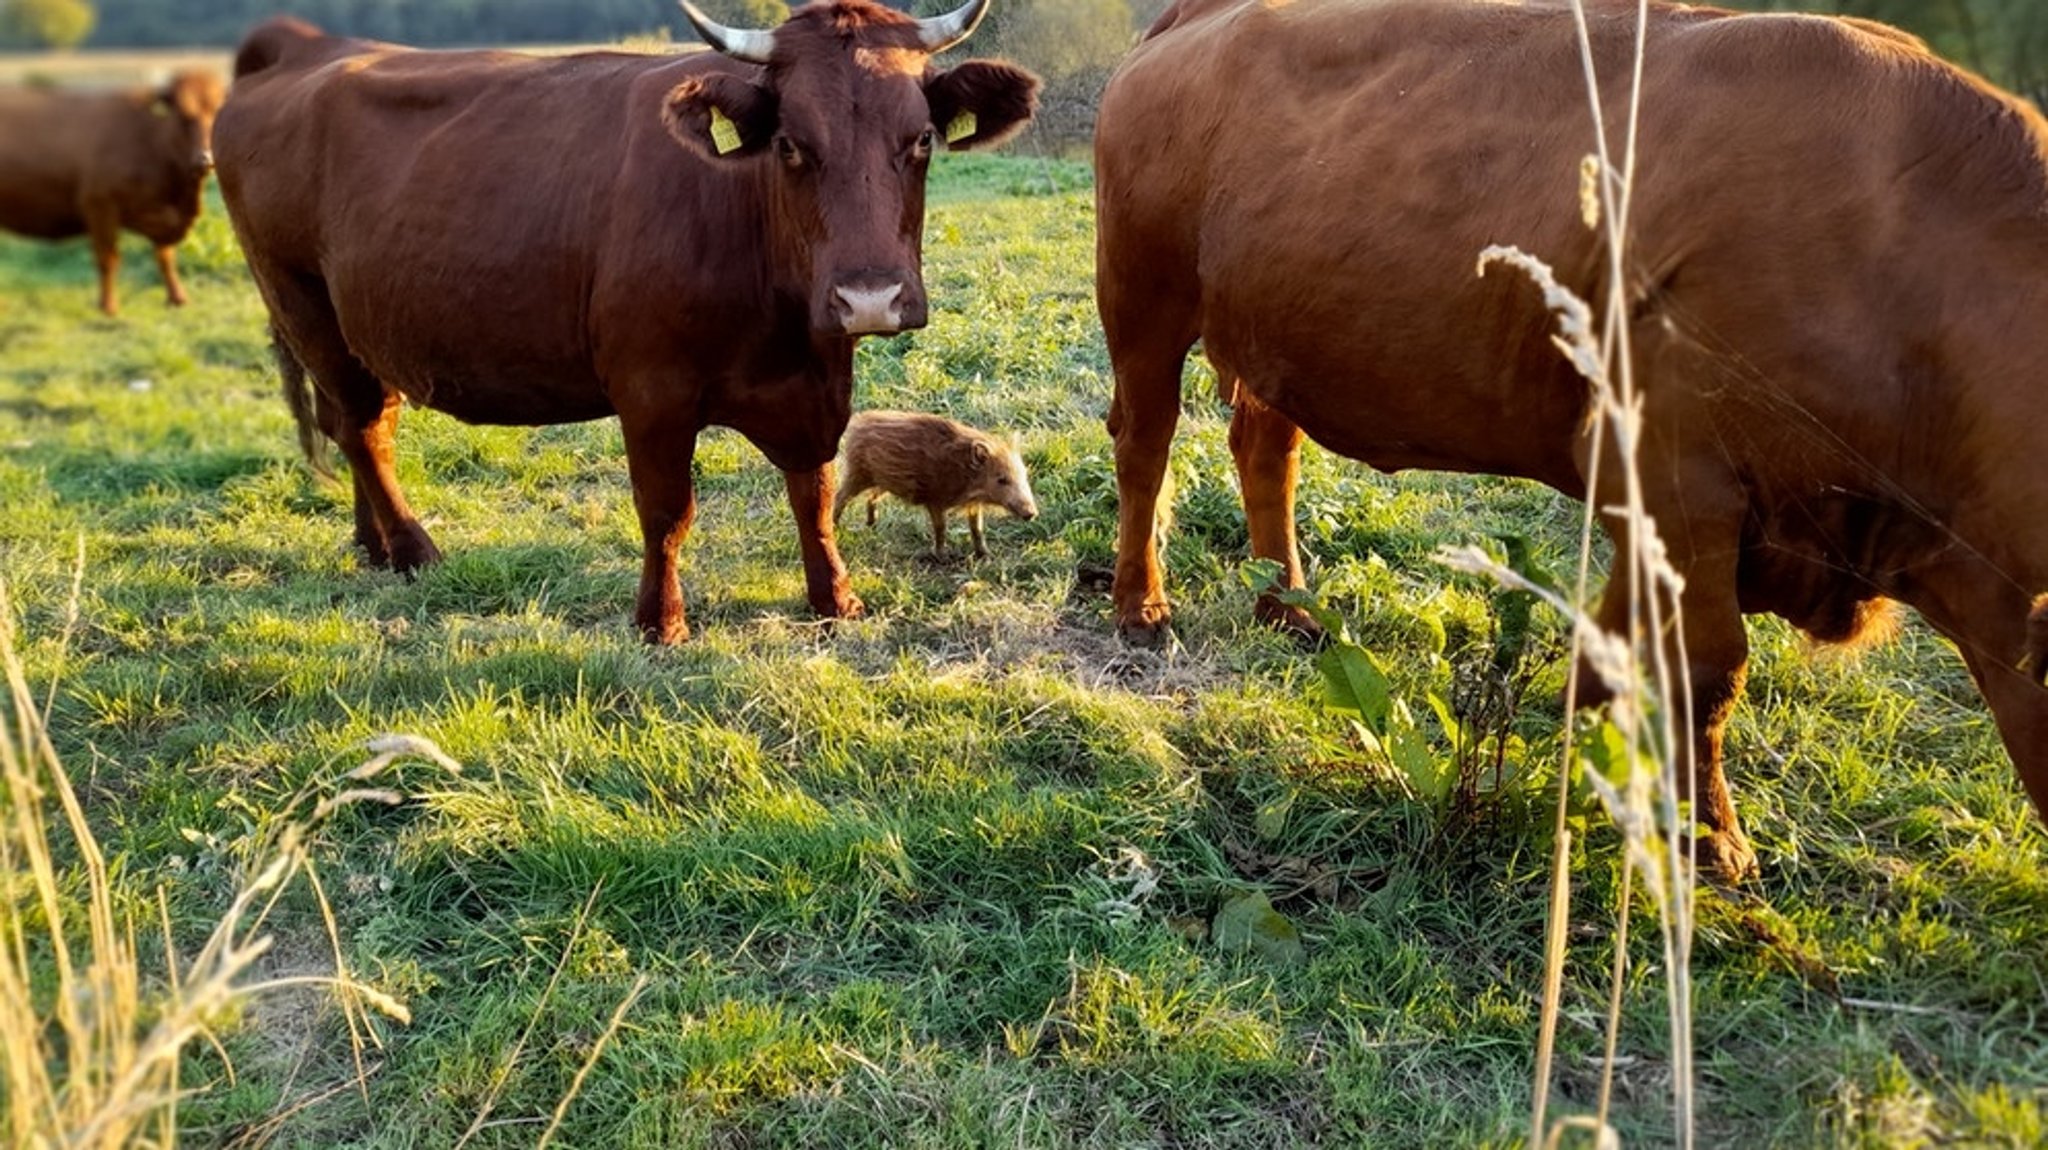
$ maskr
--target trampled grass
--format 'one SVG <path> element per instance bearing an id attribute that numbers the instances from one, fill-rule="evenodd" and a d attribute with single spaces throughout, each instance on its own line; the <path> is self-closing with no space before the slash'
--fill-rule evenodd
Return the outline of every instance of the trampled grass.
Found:
<path id="1" fill-rule="evenodd" d="M 449 1147 L 483 1114 L 471 1146 L 531 1146 L 591 1054 L 597 1056 L 556 1137 L 574 1146 L 1515 1145 L 1528 1121 L 1550 841 L 1545 764 L 1480 818 L 1445 827 L 1325 715 L 1312 657 L 1253 624 L 1223 410 L 1202 368 L 1190 366 L 1169 554 L 1181 639 L 1164 655 L 1121 649 L 1096 572 L 1111 557 L 1116 499 L 1102 419 L 1110 384 L 1092 305 L 1092 206 L 1085 167 L 1017 158 L 945 160 L 935 177 L 927 253 L 931 327 L 862 347 L 859 403 L 939 411 L 1020 437 L 1044 514 L 1030 524 L 992 518 L 988 561 L 930 565 L 922 515 L 888 503 L 872 530 L 849 517 L 840 540 L 870 617 L 827 629 L 810 620 L 779 476 L 739 437 L 713 431 L 696 454 L 701 504 L 684 571 L 696 640 L 676 651 L 643 648 L 629 622 L 640 547 L 615 425 L 485 430 L 409 410 L 400 437 L 401 475 L 450 561 L 413 582 L 365 569 L 349 551 L 346 497 L 305 470 L 268 361 L 261 310 L 216 207 L 185 254 L 192 306 L 167 310 L 142 247 L 131 248 L 119 322 L 97 316 L 86 252 L 0 240 L 0 550 L 32 682 L 55 692 L 50 731 L 128 899 L 165 885 L 180 944 L 201 938 L 231 898 L 234 854 L 298 788 L 386 729 L 426 735 L 466 766 L 397 807 L 342 811 L 317 844 L 353 971 L 407 1004 L 360 1092 L 339 1009 L 323 1001 L 258 1002 L 222 1027 L 225 1053 L 191 1051 L 180 1127 L 191 1145 Z M 2033 1145 L 2048 1135 L 2048 844 L 1957 658 L 1922 628 L 1850 662 L 1812 651 L 1775 621 L 1755 621 L 1752 681 L 1731 738 L 1731 778 L 1766 871 L 1748 891 L 1702 895 L 1694 971 L 1702 1143 L 1747 1146 Z M 1493 591 L 1432 561 L 1437 547 L 1519 533 L 1556 569 L 1568 569 L 1578 509 L 1528 484 L 1441 475 L 1381 476 L 1308 448 L 1300 519 L 1312 582 L 1420 708 L 1429 634 L 1441 628 L 1453 662 L 1487 655 Z M 1592 1108 L 1619 861 L 1611 832 L 1592 821 L 1577 840 L 1577 912 L 1554 1112 Z M 1650 930 L 1636 930 L 1615 1119 L 1633 1144 L 1669 1136 L 1664 997 Z M 1225 950 L 1207 928 L 1228 900 L 1258 889 L 1301 934 L 1299 962 Z M 1536 758 L 1555 741 L 1563 667 L 1549 660 L 1512 725 Z M 326 937 L 311 901 L 275 911 L 279 970 L 319 959 Z M 86 573 L 76 635 L 60 642 L 80 538 Z M 602 1050 L 610 1015 L 639 978 L 647 986 Z"/>

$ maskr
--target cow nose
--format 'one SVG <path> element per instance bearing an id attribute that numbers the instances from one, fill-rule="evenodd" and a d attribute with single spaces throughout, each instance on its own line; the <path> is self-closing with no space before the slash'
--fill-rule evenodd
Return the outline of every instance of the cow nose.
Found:
<path id="1" fill-rule="evenodd" d="M 885 334 L 900 331 L 903 325 L 899 298 L 903 290 L 901 282 L 879 288 L 862 288 L 838 287 L 835 292 L 840 304 L 840 318 L 846 334 Z"/>
<path id="2" fill-rule="evenodd" d="M 198 152 L 195 161 L 196 166 L 202 171 L 211 171 L 214 167 L 214 156 L 210 148 Z"/>

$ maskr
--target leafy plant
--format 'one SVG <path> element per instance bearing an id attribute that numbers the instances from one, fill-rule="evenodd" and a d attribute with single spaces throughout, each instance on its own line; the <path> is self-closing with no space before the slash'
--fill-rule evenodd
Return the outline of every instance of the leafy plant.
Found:
<path id="1" fill-rule="evenodd" d="M 1260 559 L 1246 565 L 1245 579 L 1256 593 L 1273 592 L 1283 602 L 1302 609 L 1324 629 L 1324 642 L 1314 659 L 1326 712 L 1341 718 L 1359 751 L 1452 826 L 1476 819 L 1526 783 L 1534 760 L 1526 739 L 1514 729 L 1521 702 L 1536 676 L 1556 653 L 1531 636 L 1530 594 L 1514 589 L 1499 591 L 1493 598 L 1494 634 L 1450 652 L 1449 632 L 1442 618 L 1426 608 L 1414 612 L 1415 629 L 1425 637 L 1420 674 L 1410 674 L 1420 699 L 1399 688 L 1379 655 L 1354 640 L 1349 622 L 1310 591 L 1276 588 L 1279 566 Z M 1525 542 L 1514 539 L 1505 549 L 1530 565 Z"/>

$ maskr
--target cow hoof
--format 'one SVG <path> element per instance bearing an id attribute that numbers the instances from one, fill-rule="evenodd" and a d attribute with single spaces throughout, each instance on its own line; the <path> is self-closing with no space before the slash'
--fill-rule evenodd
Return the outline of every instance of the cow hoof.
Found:
<path id="1" fill-rule="evenodd" d="M 1293 638 L 1302 645 L 1312 649 L 1321 647 L 1328 638 L 1325 628 L 1302 608 L 1283 603 L 1271 595 L 1261 595 L 1255 604 L 1254 615 L 1259 622 Z"/>
<path id="2" fill-rule="evenodd" d="M 410 582 L 421 569 L 441 562 L 443 557 L 436 546 L 423 536 L 416 539 L 401 538 L 393 541 L 389 553 L 389 565 Z"/>
<path id="3" fill-rule="evenodd" d="M 691 637 L 691 630 L 685 621 L 679 619 L 666 624 L 654 626 L 644 626 L 640 628 L 642 640 L 648 645 L 670 647 L 688 642 Z"/>
<path id="4" fill-rule="evenodd" d="M 1698 837 L 1690 845 L 1699 874 L 1718 886 L 1736 887 L 1756 877 L 1759 872 L 1759 862 L 1754 850 L 1742 835 L 1710 831 Z"/>
<path id="5" fill-rule="evenodd" d="M 844 591 L 831 600 L 813 604 L 813 610 L 820 618 L 828 620 L 850 620 L 862 618 L 865 613 L 865 604 L 850 591 Z"/>
<path id="6" fill-rule="evenodd" d="M 1139 610 L 1135 615 L 1119 619 L 1117 629 L 1119 637 L 1125 644 L 1143 649 L 1162 650 L 1168 645 L 1172 636 L 1170 611 L 1162 606 L 1149 606 Z"/>

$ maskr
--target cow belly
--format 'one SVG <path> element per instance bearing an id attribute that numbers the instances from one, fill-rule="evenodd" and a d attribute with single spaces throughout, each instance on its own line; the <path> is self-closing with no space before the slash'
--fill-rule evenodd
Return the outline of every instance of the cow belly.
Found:
<path id="1" fill-rule="evenodd" d="M 583 421 L 614 414 L 583 345 L 564 331 L 564 317 L 581 314 L 572 299 L 550 307 L 532 300 L 484 300 L 453 291 L 432 300 L 411 299 L 388 283 L 381 289 L 338 285 L 334 295 L 343 338 L 352 353 L 384 384 L 417 403 L 470 423 L 527 426 Z"/>
<path id="2" fill-rule="evenodd" d="M 1268 315 L 1253 314 L 1204 325 L 1203 342 L 1221 377 L 1236 379 L 1264 404 L 1285 415 L 1319 446 L 1386 472 L 1421 469 L 1515 476 L 1536 480 L 1577 498 L 1583 484 L 1572 455 L 1576 429 L 1583 416 L 1586 388 L 1552 362 L 1529 364 L 1495 363 L 1470 348 L 1470 339 L 1439 339 L 1427 320 L 1398 319 L 1293 327 Z"/>
<path id="3" fill-rule="evenodd" d="M 60 196 L 38 195 L 34 189 L 8 188 L 0 180 L 0 228 L 30 238 L 50 240 L 64 239 L 84 234 L 86 225 L 74 202 Z"/>
<path id="4" fill-rule="evenodd" d="M 585 365 L 567 362 L 473 363 L 426 369 L 415 365 L 401 371 L 364 356 L 365 362 L 384 384 L 401 392 L 416 405 L 429 407 L 471 424 L 533 426 L 584 421 L 611 416 L 615 411 Z"/>

